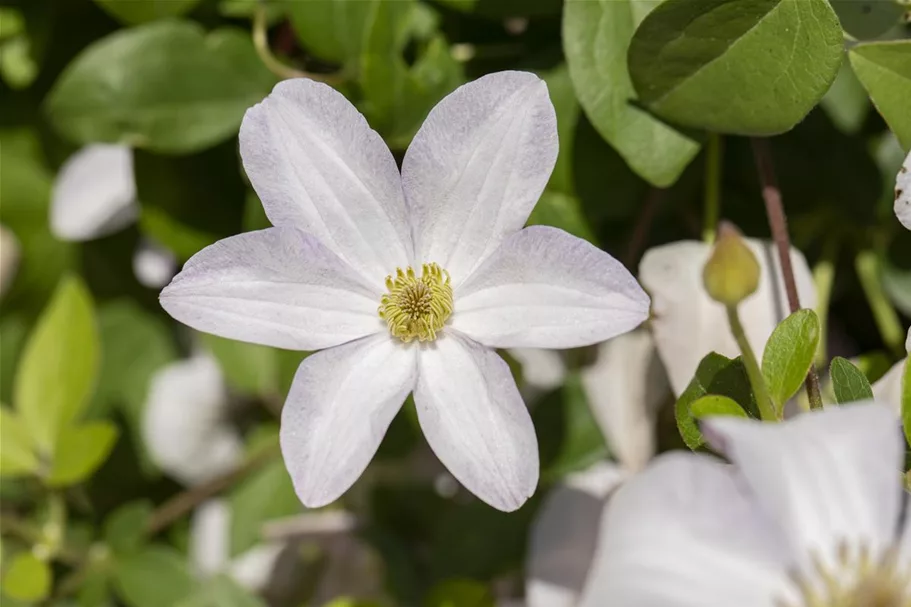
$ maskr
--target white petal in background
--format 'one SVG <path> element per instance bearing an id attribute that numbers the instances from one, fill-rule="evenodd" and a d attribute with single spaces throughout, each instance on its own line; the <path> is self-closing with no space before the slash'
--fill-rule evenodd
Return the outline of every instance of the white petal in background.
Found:
<path id="1" fill-rule="evenodd" d="M 601 462 L 582 472 L 569 475 L 562 484 L 549 493 L 537 514 L 532 526 L 526 566 L 526 604 L 530 607 L 574 607 L 583 589 L 596 548 L 597 534 L 606 498 L 626 477 L 626 472 L 613 464 Z"/>
<path id="2" fill-rule="evenodd" d="M 892 408 L 898 414 L 900 414 L 902 397 L 903 376 L 905 365 L 907 358 L 894 364 L 887 373 L 872 385 L 874 397 L 877 401 Z"/>
<path id="3" fill-rule="evenodd" d="M 556 116 L 545 83 L 532 73 L 508 71 L 486 75 L 455 90 L 433 108 L 407 150 L 402 167 L 402 180 L 414 228 L 417 262 L 436 262 L 450 272 L 455 287 L 468 277 L 476 266 L 499 245 L 504 236 L 521 229 L 542 192 L 554 167 L 558 151 Z"/>
<path id="4" fill-rule="evenodd" d="M 63 164 L 54 185 L 50 213 L 51 232 L 63 241 L 87 241 L 116 232 L 134 221 L 138 215 L 139 208 L 136 198 L 136 188 L 133 169 L 133 155 L 130 147 L 106 144 L 93 144 L 80 149 Z"/>
<path id="5" fill-rule="evenodd" d="M 167 285 L 177 272 L 177 261 L 174 255 L 167 249 L 149 240 L 142 240 L 134 253 L 133 260 L 133 271 L 139 283 L 148 288 L 159 289 Z"/>
<path id="6" fill-rule="evenodd" d="M 463 486 L 490 505 L 504 511 L 512 511 L 520 507 L 533 493 L 537 485 L 539 469 L 537 442 L 533 424 L 507 364 L 494 351 L 448 331 L 442 338 L 422 347 L 418 357 L 418 380 L 414 395 L 419 422 L 431 448 L 440 460 Z"/>
<path id="7" fill-rule="evenodd" d="M 192 257 L 160 296 L 161 305 L 172 317 L 193 328 L 224 337 L 287 349 L 312 350 L 333 346 L 386 330 L 377 312 L 382 291 L 373 288 L 347 264 L 313 237 L 293 228 L 271 228 L 229 237 L 205 248 Z"/>
<path id="8" fill-rule="evenodd" d="M 572 348 L 597 343 L 634 329 L 648 317 L 650 300 L 632 275 L 614 258 L 587 242 L 556 228 L 545 226 L 532 226 L 508 236 L 464 284 L 455 290 L 455 304 L 451 327 L 488 347 Z"/>
<path id="9" fill-rule="evenodd" d="M 678 453 L 660 456 L 650 468 L 626 482 L 610 499 L 598 533 L 596 553 L 579 606 L 588 607 L 770 607 L 777 598 L 787 598 L 787 561 L 783 539 L 774 526 L 743 490 L 734 468 L 706 456 Z"/>
<path id="10" fill-rule="evenodd" d="M 280 440 L 285 463 L 299 498 L 307 507 L 319 507 L 334 501 L 358 479 L 371 460 L 392 420 L 415 385 L 416 373 L 416 344 L 407 346 L 384 333 L 312 354 L 304 360 L 297 372 L 282 412 Z"/>
<path id="11" fill-rule="evenodd" d="M 189 486 L 196 485 L 236 469 L 243 456 L 243 444 L 237 431 L 226 419 L 229 407 L 228 395 L 221 372 L 215 360 L 209 356 L 201 355 L 165 366 L 152 379 L 143 415 L 142 434 L 150 455 L 157 465 L 168 474 Z"/>
<path id="12" fill-rule="evenodd" d="M 4 226 L 0 224 L 0 296 L 6 293 L 14 278 L 19 265 L 20 249 L 19 243 L 14 233 Z"/>
<path id="13" fill-rule="evenodd" d="M 911 153 L 909 153 L 902 166 L 897 177 L 896 184 L 894 209 L 897 217 L 904 227 L 911 230 Z"/>
<path id="14" fill-rule="evenodd" d="M 382 288 L 384 277 L 411 263 L 413 256 L 411 237 L 399 173 L 394 158 L 380 136 L 370 128 L 365 119 L 341 93 L 324 84 L 305 79 L 293 79 L 279 83 L 265 100 L 247 111 L 240 130 L 240 150 L 244 166 L 271 222 L 277 226 L 295 227 L 310 234 L 349 263 L 378 288 Z"/>
<path id="15" fill-rule="evenodd" d="M 878 559 L 894 542 L 901 508 L 903 490 L 899 479 L 905 450 L 898 417 L 890 408 L 871 402 L 859 403 L 807 413 L 779 425 L 726 417 L 709 418 L 702 425 L 707 440 L 736 466 L 759 503 L 782 527 L 798 566 L 811 576 L 817 569 L 816 561 L 832 567 L 836 562 L 839 545 L 862 546 L 871 551 L 871 558 Z"/>
<path id="16" fill-rule="evenodd" d="M 522 366 L 522 377 L 524 384 L 538 391 L 551 391 L 562 385 L 566 375 L 566 366 L 559 352 L 552 350 L 529 348 L 515 348 L 509 350 L 509 354 Z"/>
<path id="17" fill-rule="evenodd" d="M 653 300 L 651 325 L 658 351 L 667 370 L 673 390 L 678 397 L 687 387 L 703 357 L 713 351 L 729 357 L 739 356 L 740 352 L 731 334 L 724 306 L 710 299 L 703 286 L 702 272 L 711 250 L 711 245 L 696 241 L 682 241 L 647 250 L 640 265 L 639 279 Z M 748 338 L 757 356 L 761 358 L 765 344 L 777 324 L 788 315 L 788 306 L 774 243 L 746 239 L 760 264 L 762 273 L 758 290 L 740 305 L 739 312 Z M 791 254 L 800 302 L 803 308 L 816 308 L 816 295 L 812 274 L 802 254 L 793 248 Z"/>
<path id="18" fill-rule="evenodd" d="M 636 472 L 642 469 L 654 455 L 656 414 L 660 408 L 670 398 L 670 389 L 666 373 L 657 354 L 651 335 L 643 329 L 620 336 L 600 345 L 595 363 L 581 371 L 582 383 L 592 411 L 607 442 L 608 448 L 616 459 L 627 471 Z"/>

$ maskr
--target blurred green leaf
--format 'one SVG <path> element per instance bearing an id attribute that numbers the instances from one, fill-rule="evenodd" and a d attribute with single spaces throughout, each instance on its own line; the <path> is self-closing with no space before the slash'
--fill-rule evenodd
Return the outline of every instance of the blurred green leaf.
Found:
<path id="1" fill-rule="evenodd" d="M 537 203 L 527 221 L 527 225 L 550 225 L 564 230 L 569 233 L 594 243 L 596 240 L 578 199 L 574 196 L 546 189 Z"/>
<path id="2" fill-rule="evenodd" d="M 279 352 L 272 348 L 223 338 L 209 334 L 202 334 L 202 340 L 218 361 L 229 386 L 241 393 L 274 398 L 279 392 L 278 362 Z"/>
<path id="3" fill-rule="evenodd" d="M 77 603 L 78 607 L 113 607 L 115 603 L 111 594 L 110 579 L 107 572 L 92 570 L 87 573 L 79 589 L 77 597 Z"/>
<path id="4" fill-rule="evenodd" d="M 222 53 L 226 42 L 222 31 L 206 36 L 200 25 L 187 21 L 162 21 L 118 31 L 92 44 L 71 62 L 55 84 L 46 102 L 47 116 L 61 134 L 79 143 L 102 142 L 120 143 L 165 153 L 186 153 L 207 148 L 235 134 L 246 109 L 260 100 L 269 90 L 262 85 L 266 78 L 250 78 L 248 63 L 238 63 L 236 52 Z"/>
<path id="5" fill-rule="evenodd" d="M 774 330 L 766 344 L 762 359 L 762 373 L 768 387 L 770 397 L 780 413 L 786 402 L 800 389 L 813 362 L 820 335 L 820 326 L 818 317 L 813 310 L 803 309 L 792 314 L 783 320 Z"/>
<path id="6" fill-rule="evenodd" d="M 125 24 L 133 25 L 164 18 L 180 16 L 188 12 L 199 3 L 199 0 L 95 0 L 104 10 Z"/>
<path id="7" fill-rule="evenodd" d="M 175 604 L 174 607 L 266 607 L 266 603 L 261 599 L 240 586 L 232 579 L 223 574 L 205 582 L 201 588 L 189 597 Z"/>
<path id="8" fill-rule="evenodd" d="M 20 35 L 11 39 L 0 42 L 0 74 L 5 82 L 13 89 L 23 89 L 29 87 L 37 76 L 39 67 L 32 57 L 30 39 L 25 35 Z"/>
<path id="9" fill-rule="evenodd" d="M 719 354 L 712 352 L 702 359 L 692 380 L 675 405 L 675 413 L 678 429 L 686 445 L 694 451 L 704 445 L 704 439 L 695 420 L 695 416 L 691 406 L 705 396 L 712 395 L 730 398 L 744 411 L 749 412 L 749 416 L 759 418 L 746 371 L 740 359 L 729 359 Z M 705 403 L 702 407 L 709 407 Z"/>
<path id="10" fill-rule="evenodd" d="M 185 261 L 202 249 L 212 244 L 218 240 L 216 236 L 204 233 L 184 225 L 169 216 L 165 211 L 152 207 L 143 207 L 140 220 L 141 230 L 151 236 L 180 259 Z"/>
<path id="11" fill-rule="evenodd" d="M 911 316 L 911 269 L 902 269 L 884 261 L 881 278 L 884 289 L 894 305 L 906 316 Z"/>
<path id="12" fill-rule="evenodd" d="M 115 553 L 126 554 L 136 552 L 144 545 L 145 537 L 145 530 L 153 511 L 151 503 L 147 499 L 128 503 L 120 507 L 108 516 L 104 524 L 104 540 Z"/>
<path id="13" fill-rule="evenodd" d="M 177 605 L 192 595 L 198 585 L 191 572 L 186 558 L 174 549 L 160 545 L 154 545 L 134 554 L 121 557 L 115 564 L 114 582 L 118 595 L 128 607 L 161 607 L 167 605 Z"/>
<path id="14" fill-rule="evenodd" d="M 486 585 L 473 580 L 446 580 L 436 585 L 431 589 L 425 602 L 425 607 L 494 607 L 496 603 L 490 590 Z"/>
<path id="15" fill-rule="evenodd" d="M 299 40 L 305 49 L 321 59 L 341 64 L 355 64 L 360 58 L 360 54 L 364 39 L 365 26 L 375 3 L 382 0 L 349 1 L 345 0 L 310 0 L 303 2 L 296 0 L 281 0 Z"/>
<path id="16" fill-rule="evenodd" d="M 869 98 L 864 88 L 854 73 L 849 61 L 843 61 L 837 76 L 831 87 L 822 100 L 821 105 L 837 128 L 847 134 L 853 134 L 859 131 L 869 111 L 870 105 Z"/>
<path id="17" fill-rule="evenodd" d="M 695 419 L 702 419 L 709 416 L 726 416 L 750 418 L 741 405 L 729 397 L 718 395 L 707 395 L 698 399 L 690 405 L 690 412 Z"/>
<path id="18" fill-rule="evenodd" d="M 0 40 L 4 40 L 22 33 L 25 29 L 25 23 L 21 11 L 11 7 L 0 7 Z"/>
<path id="19" fill-rule="evenodd" d="M 116 425 L 106 421 L 98 421 L 76 426 L 64 427 L 58 439 L 53 464 L 46 482 L 52 486 L 66 486 L 84 481 L 102 465 L 112 450 L 119 433 Z"/>
<path id="20" fill-rule="evenodd" d="M 30 552 L 21 552 L 12 559 L 3 577 L 3 590 L 10 598 L 28 602 L 35 602 L 40 601 L 47 597 L 51 589 L 52 575 L 50 568 L 47 563 L 37 558 Z"/>
<path id="21" fill-rule="evenodd" d="M 575 93 L 567 66 L 563 64 L 557 68 L 540 75 L 547 85 L 549 95 L 554 106 L 557 119 L 558 140 L 560 144 L 557 161 L 548 183 L 549 190 L 567 194 L 574 194 L 574 189 L 572 164 L 573 156 L 572 152 L 574 135 L 578 122 L 581 109 Z"/>
<path id="22" fill-rule="evenodd" d="M 842 404 L 858 401 L 872 399 L 873 393 L 869 382 L 862 371 L 845 358 L 835 356 L 830 365 L 830 374 L 837 403 Z"/>
<path id="23" fill-rule="evenodd" d="M 64 428 L 80 415 L 89 401 L 98 369 L 98 334 L 90 295 L 78 278 L 70 277 L 62 281 L 26 344 L 15 380 L 14 393 L 14 405 L 28 428 L 38 449 L 48 456 L 54 454 L 56 442 Z"/>
<path id="24" fill-rule="evenodd" d="M 581 104 L 595 128 L 619 153 L 636 173 L 656 186 L 665 187 L 674 183 L 699 150 L 699 144 L 688 136 L 654 118 L 630 102 L 636 98 L 627 65 L 627 51 L 637 26 L 657 3 L 653 0 L 567 0 L 563 20 L 563 43 L 570 74 Z"/>
<path id="25" fill-rule="evenodd" d="M 898 2 L 891 0 L 829 0 L 837 15 L 844 30 L 850 35 L 859 39 L 870 39 L 878 37 L 899 24 L 902 13 L 902 9 Z"/>
<path id="26" fill-rule="evenodd" d="M 231 516 L 230 527 L 230 547 L 232 556 L 242 553 L 261 541 L 261 524 L 269 520 L 298 513 L 301 509 L 300 502 L 296 495 L 283 462 L 277 460 L 262 467 L 233 488 L 229 496 Z"/>
<path id="27" fill-rule="evenodd" d="M 569 375 L 561 390 L 562 438 L 557 456 L 543 467 L 542 477 L 552 480 L 559 479 L 571 472 L 585 468 L 608 457 L 609 449 L 592 413 L 578 373 Z"/>
<path id="28" fill-rule="evenodd" d="M 878 111 L 898 138 L 905 151 L 911 150 L 911 114 L 908 110 L 908 100 L 911 96 L 911 40 L 860 44 L 853 47 L 849 52 L 850 61 L 858 78 L 866 89 Z"/>
<path id="29" fill-rule="evenodd" d="M 28 326 L 24 318 L 20 314 L 5 316 L 0 322 L 0 402 L 11 402 L 13 380 L 20 354 L 28 333 Z"/>
<path id="30" fill-rule="evenodd" d="M 0 406 L 0 476 L 13 476 L 37 472 L 39 463 L 34 453 L 30 434 L 26 426 L 13 411 L 5 406 Z"/>
<path id="31" fill-rule="evenodd" d="M 465 12 L 474 12 L 481 16 L 493 19 L 500 19 L 525 16 L 536 17 L 559 14 L 561 6 L 561 0 L 436 0 L 441 4 L 445 5 L 453 9 Z"/>
<path id="32" fill-rule="evenodd" d="M 834 80 L 842 60 L 843 36 L 837 17 L 826 0 L 667 0 L 646 17 L 633 37 L 629 52 L 629 68 L 633 83 L 641 101 L 660 116 L 685 126 L 741 135 L 775 135 L 791 129 L 806 116 L 824 95 Z"/>

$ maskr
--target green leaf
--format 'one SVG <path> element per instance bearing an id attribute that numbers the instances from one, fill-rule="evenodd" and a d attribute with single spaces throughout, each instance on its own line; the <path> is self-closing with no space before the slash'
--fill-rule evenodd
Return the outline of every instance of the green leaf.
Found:
<path id="1" fill-rule="evenodd" d="M 266 607 L 266 603 L 261 599 L 240 586 L 232 579 L 222 574 L 208 581 L 196 592 L 186 599 L 178 603 L 173 607 Z"/>
<path id="2" fill-rule="evenodd" d="M 708 395 L 728 397 L 740 406 L 741 410 L 749 412 L 749 417 L 758 418 L 758 414 L 745 368 L 739 358 L 733 360 L 713 352 L 703 358 L 698 367 L 694 377 L 675 405 L 675 415 L 679 431 L 685 443 L 690 449 L 696 450 L 705 443 L 695 419 L 692 407 L 698 400 Z"/>
<path id="3" fill-rule="evenodd" d="M 547 480 L 555 480 L 561 478 L 567 474 L 587 467 L 607 457 L 609 453 L 609 448 L 592 413 L 578 373 L 572 373 L 567 378 L 563 386 L 549 397 L 555 402 L 548 400 L 541 403 L 541 411 L 537 410 L 533 419 L 539 432 L 548 434 L 550 438 L 542 436 L 542 477 Z"/>
<path id="4" fill-rule="evenodd" d="M 842 404 L 858 401 L 872 399 L 873 395 L 871 385 L 862 371 L 846 359 L 841 357 L 835 357 L 830 364 L 830 375 L 833 385 L 836 402 Z"/>
<path id="5" fill-rule="evenodd" d="M 230 547 L 232 555 L 237 555 L 249 549 L 261 540 L 261 526 L 265 521 L 295 514 L 301 511 L 300 502 L 295 493 L 284 464 L 279 459 L 264 466 L 236 486 L 229 495 L 229 501 L 231 513 L 230 530 Z"/>
<path id="6" fill-rule="evenodd" d="M 875 106 L 897 137 L 906 151 L 911 150 L 911 114 L 908 110 L 908 100 L 911 96 L 911 41 L 899 41 L 858 44 L 849 51 L 851 64 L 857 76 L 869 94 Z"/>
<path id="7" fill-rule="evenodd" d="M 667 0 L 647 17 L 636 32 L 629 50 L 629 67 L 633 83 L 641 101 L 650 109 L 666 119 L 682 125 L 719 132 L 746 135 L 771 135 L 788 131 L 804 118 L 824 95 L 834 80 L 842 60 L 843 36 L 838 19 L 826 0 Z"/>
<path id="8" fill-rule="evenodd" d="M 911 445 L 911 356 L 905 358 L 902 380 L 901 403 L 901 409 L 904 432 L 909 445 Z"/>
<path id="9" fill-rule="evenodd" d="M 546 189 L 537 203 L 527 221 L 527 225 L 550 225 L 564 230 L 578 237 L 595 243 L 595 236 L 581 207 L 580 201 L 574 196 Z"/>
<path id="10" fill-rule="evenodd" d="M 39 68 L 32 56 L 31 42 L 27 36 L 23 34 L 0 43 L 0 74 L 5 82 L 13 89 L 24 89 L 30 86 L 37 76 Z"/>
<path id="11" fill-rule="evenodd" d="M 446 580 L 437 584 L 431 589 L 425 602 L 425 607 L 493 607 L 496 603 L 488 586 L 473 580 Z"/>
<path id="12" fill-rule="evenodd" d="M 837 15 L 844 30 L 850 35 L 859 39 L 871 39 L 879 37 L 899 24 L 902 13 L 902 9 L 898 2 L 891 0 L 829 0 Z"/>
<path id="13" fill-rule="evenodd" d="M 144 546 L 145 538 L 145 530 L 154 509 L 148 500 L 141 500 L 128 503 L 120 507 L 108 516 L 104 525 L 104 540 L 115 553 L 126 554 L 135 552 Z"/>
<path id="14" fill-rule="evenodd" d="M 849 61 L 844 61 L 841 66 L 837 78 L 821 102 L 821 106 L 838 129 L 847 134 L 856 134 L 860 129 L 869 112 L 870 102 L 867 93 L 854 73 Z"/>
<path id="15" fill-rule="evenodd" d="M 36 472 L 39 464 L 34 452 L 31 437 L 26 426 L 13 411 L 4 406 L 0 406 L 0 476 L 16 476 Z"/>
<path id="16" fill-rule="evenodd" d="M 22 552 L 15 556 L 5 573 L 2 586 L 4 593 L 13 599 L 29 602 L 35 602 L 40 601 L 47 597 L 51 589 L 52 573 L 47 563 L 37 558 L 30 552 Z"/>
<path id="17" fill-rule="evenodd" d="M 201 0 L 95 0 L 106 12 L 125 24 L 134 25 L 158 19 L 180 16 L 190 11 Z"/>
<path id="18" fill-rule="evenodd" d="M 281 0 L 300 42 L 307 51 L 322 59 L 341 64 L 355 63 L 359 61 L 367 21 L 375 3 L 380 0 L 359 1 L 337 0 L 310 0 L 303 2 L 296 0 Z"/>
<path id="19" fill-rule="evenodd" d="M 146 205 L 142 210 L 140 220 L 140 225 L 143 232 L 151 236 L 158 242 L 171 251 L 180 259 L 185 261 L 202 249 L 217 241 L 217 237 L 182 224 L 160 209 Z"/>
<path id="20" fill-rule="evenodd" d="M 161 607 L 167 605 L 175 605 L 187 598 L 196 590 L 197 584 L 191 572 L 186 558 L 172 548 L 163 546 L 151 546 L 140 552 L 118 559 L 114 573 L 114 584 L 119 596 L 128 607 Z"/>
<path id="21" fill-rule="evenodd" d="M 741 405 L 729 397 L 717 395 L 707 395 L 698 399 L 690 405 L 690 413 L 696 419 L 702 419 L 709 416 L 726 416 L 750 418 Z"/>
<path id="22" fill-rule="evenodd" d="M 775 329 L 766 344 L 762 360 L 762 373 L 768 387 L 770 396 L 780 412 L 786 401 L 800 389 L 813 362 L 820 335 L 819 317 L 810 309 L 802 309 L 785 318 Z"/>
<path id="23" fill-rule="evenodd" d="M 207 36 L 199 25 L 186 21 L 163 21 L 118 31 L 90 45 L 68 65 L 50 93 L 46 103 L 47 116 L 61 134 L 79 143 L 102 142 L 120 143 L 164 153 L 186 153 L 207 148 L 235 134 L 246 109 L 262 99 L 268 91 L 264 78 L 249 78 L 249 62 L 239 63 L 234 48 L 224 53 L 225 37 L 220 31 Z"/>
<path id="24" fill-rule="evenodd" d="M 208 334 L 202 334 L 202 340 L 217 360 L 230 387 L 241 393 L 269 397 L 274 397 L 279 393 L 278 362 L 279 351 L 269 347 L 231 340 Z"/>
<path id="25" fill-rule="evenodd" d="M 80 415 L 88 403 L 95 380 L 98 366 L 98 335 L 90 295 L 79 279 L 72 277 L 62 281 L 51 301 L 43 313 L 25 348 L 15 380 L 14 393 L 14 404 L 39 450 L 48 455 L 53 455 L 57 438 L 65 427 Z"/>
<path id="26" fill-rule="evenodd" d="M 564 11 L 563 26 L 564 50 L 571 77 L 581 104 L 594 127 L 619 153 L 636 173 L 656 186 L 665 187 L 674 183 L 699 150 L 699 144 L 688 136 L 654 118 L 633 104 L 636 96 L 627 66 L 627 52 L 637 26 L 657 3 L 652 0 L 567 0 Z"/>
<path id="27" fill-rule="evenodd" d="M 119 433 L 116 425 L 107 421 L 99 421 L 77 426 L 65 427 L 59 437 L 50 474 L 45 481 L 51 486 L 65 486 L 82 482 L 91 476 L 105 461 L 112 450 Z"/>

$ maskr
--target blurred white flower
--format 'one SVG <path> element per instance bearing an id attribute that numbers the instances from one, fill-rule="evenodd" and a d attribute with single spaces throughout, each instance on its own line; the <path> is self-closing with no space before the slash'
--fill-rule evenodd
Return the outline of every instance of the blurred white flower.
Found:
<path id="1" fill-rule="evenodd" d="M 660 456 L 650 468 L 623 485 L 611 499 L 602 520 L 594 562 L 581 603 L 582 607 L 732 607 L 907 605 L 911 599 L 911 525 L 905 525 L 901 471 L 905 449 L 895 413 L 871 401 L 809 413 L 779 424 L 727 417 L 711 419 L 702 424 L 707 440 L 734 465 L 700 454 L 678 453 Z"/>
<path id="2" fill-rule="evenodd" d="M 703 268 L 711 252 L 711 245 L 696 241 L 682 241 L 650 249 L 641 260 L 639 279 L 652 299 L 652 318 L 650 323 L 659 354 L 666 367 L 674 393 L 678 396 L 686 389 L 703 357 L 713 351 L 729 357 L 739 356 L 740 351 L 730 331 L 724 306 L 710 299 L 703 286 Z M 788 305 L 774 243 L 745 239 L 761 264 L 760 287 L 738 307 L 748 339 L 760 358 L 766 342 L 777 324 L 788 315 Z M 802 253 L 792 248 L 791 257 L 802 308 L 816 308 L 816 295 L 812 274 Z M 774 280 L 769 270 L 774 270 Z"/>
<path id="3" fill-rule="evenodd" d="M 227 419 L 229 404 L 228 394 L 221 371 L 216 361 L 208 355 L 198 355 L 191 358 L 167 365 L 153 376 L 143 414 L 142 434 L 152 460 L 163 470 L 186 485 L 193 486 L 234 470 L 241 463 L 244 448 L 240 435 Z"/>
<path id="4" fill-rule="evenodd" d="M 538 479 L 538 454 L 533 425 L 507 366 L 493 348 L 566 348 L 596 343 L 633 329 L 647 317 L 648 297 L 618 261 L 588 243 L 553 227 L 522 228 L 553 169 L 558 149 L 555 113 L 544 82 L 531 73 L 503 72 L 485 76 L 454 91 L 433 109 L 406 152 L 401 175 L 386 144 L 342 94 L 323 84 L 303 79 L 283 81 L 263 102 L 247 111 L 239 134 L 244 167 L 274 227 L 225 239 L 199 252 L 161 294 L 161 305 L 178 321 L 220 336 L 290 349 L 325 350 L 307 358 L 298 371 L 282 413 L 281 446 L 298 495 L 307 506 L 321 506 L 338 498 L 363 472 L 408 393 L 413 391 L 420 424 L 435 454 L 465 487 L 495 508 L 514 511 L 533 493 Z"/>
<path id="5" fill-rule="evenodd" d="M 230 535 L 231 511 L 227 501 L 219 499 L 213 499 L 202 504 L 194 512 L 190 523 L 189 552 L 190 561 L 200 577 L 209 577 L 219 574 L 226 574 L 243 587 L 255 592 L 260 591 L 266 587 L 284 546 L 284 542 L 276 541 L 261 543 L 230 559 Z"/>
<path id="6" fill-rule="evenodd" d="M 149 240 L 142 240 L 134 253 L 133 262 L 133 271 L 139 283 L 146 287 L 160 289 L 169 283 L 176 273 L 177 269 L 177 261 L 174 255 L 167 249 Z"/>
<path id="7" fill-rule="evenodd" d="M 899 171 L 896 181 L 894 210 L 897 217 L 904 227 L 911 230 L 911 153 L 909 153 Z"/>
<path id="8" fill-rule="evenodd" d="M 139 208 L 136 197 L 132 150 L 127 145 L 93 144 L 80 149 L 64 163 L 54 184 L 50 213 L 50 225 L 52 233 L 61 240 L 72 241 L 87 241 L 116 232 L 137 219 Z"/>
<path id="9" fill-rule="evenodd" d="M 20 254 L 20 248 L 18 240 L 13 232 L 4 226 L 0 224 L 0 296 L 6 293 L 12 282 L 18 269 Z"/>
<path id="10" fill-rule="evenodd" d="M 903 378 L 908 356 L 894 364 L 887 373 L 876 382 L 872 386 L 874 397 L 877 401 L 890 406 L 897 412 L 901 412 L 903 389 Z M 906 352 L 911 354 L 911 330 L 909 330 L 906 342 Z"/>
<path id="11" fill-rule="evenodd" d="M 577 603 L 589 570 L 595 550 L 599 523 L 607 496 L 629 477 L 642 469 L 654 455 L 656 412 L 670 395 L 670 386 L 650 335 L 644 328 L 599 344 L 597 358 L 594 364 L 582 370 L 582 382 L 589 404 L 616 462 L 601 462 L 580 473 L 571 474 L 547 496 L 533 524 L 526 567 L 526 602 L 529 607 L 572 607 Z"/>
<path id="12" fill-rule="evenodd" d="M 559 351 L 533 348 L 515 348 L 509 350 L 509 354 L 522 366 L 522 377 L 524 384 L 540 392 L 552 391 L 562 385 L 566 375 L 566 366 Z"/>

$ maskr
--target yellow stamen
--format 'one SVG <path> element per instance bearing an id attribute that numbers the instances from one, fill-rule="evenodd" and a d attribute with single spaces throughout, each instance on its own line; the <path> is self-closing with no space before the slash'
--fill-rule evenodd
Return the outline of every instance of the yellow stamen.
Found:
<path id="1" fill-rule="evenodd" d="M 448 273 L 435 263 L 422 265 L 422 273 L 419 279 L 411 267 L 405 269 L 397 268 L 395 276 L 386 276 L 386 286 L 389 292 L 383 296 L 378 310 L 380 318 L 385 320 L 391 334 L 407 343 L 417 338 L 421 342 L 434 340 L 453 310 L 453 294 Z"/>

